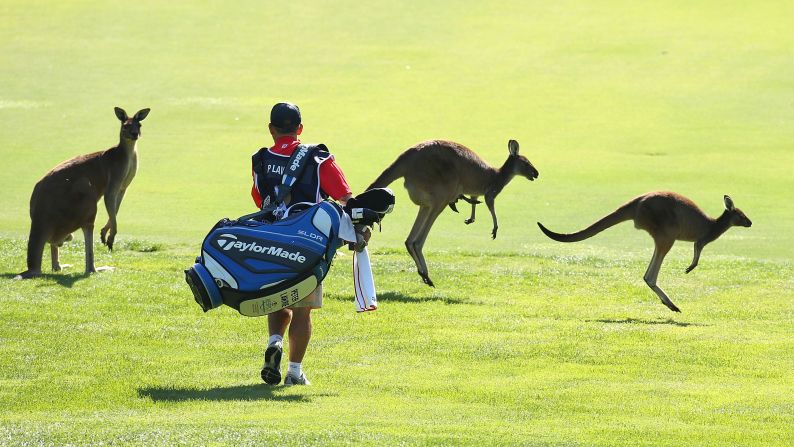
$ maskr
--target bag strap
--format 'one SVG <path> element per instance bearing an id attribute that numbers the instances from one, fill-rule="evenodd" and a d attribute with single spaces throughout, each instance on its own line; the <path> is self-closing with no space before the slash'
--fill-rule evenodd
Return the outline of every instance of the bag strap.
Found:
<path id="1" fill-rule="evenodd" d="M 266 207 L 259 211 L 239 217 L 238 221 L 261 218 L 259 217 L 275 214 L 276 210 L 280 208 L 290 193 L 294 185 L 302 175 L 314 154 L 322 145 L 309 145 L 299 144 L 293 152 L 287 162 L 284 173 L 281 178 L 280 184 L 274 186 L 275 195 L 274 200 Z"/>
<path id="2" fill-rule="evenodd" d="M 290 157 L 285 168 L 285 172 L 282 176 L 280 185 L 276 185 L 274 189 L 276 194 L 275 201 L 276 206 L 282 204 L 289 194 L 293 186 L 301 176 L 314 152 L 318 147 L 314 145 L 309 145 L 299 144 L 293 152 Z"/>

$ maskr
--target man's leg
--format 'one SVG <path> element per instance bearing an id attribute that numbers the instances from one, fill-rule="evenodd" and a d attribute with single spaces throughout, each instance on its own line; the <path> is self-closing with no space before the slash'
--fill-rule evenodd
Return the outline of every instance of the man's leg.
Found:
<path id="1" fill-rule="evenodd" d="M 278 335 L 283 337 L 286 331 L 292 317 L 292 309 L 282 309 L 268 315 L 268 320 L 269 336 Z"/>
<path id="2" fill-rule="evenodd" d="M 264 364 L 261 373 L 261 377 L 266 384 L 275 385 L 281 382 L 280 362 L 283 350 L 283 336 L 289 324 L 292 317 L 292 311 L 289 309 L 283 309 L 268 315 L 269 340 L 264 356 Z"/>
<path id="3" fill-rule="evenodd" d="M 310 341 L 312 329 L 310 307 L 299 307 L 293 309 L 293 314 L 292 321 L 289 327 L 289 361 L 295 363 L 301 363 Z"/>
<path id="4" fill-rule="evenodd" d="M 311 318 L 311 307 L 301 307 L 293 309 L 293 318 L 289 328 L 289 363 L 287 373 L 284 382 L 285 385 L 311 385 L 303 372 L 301 363 L 306 352 L 311 336 L 312 329 Z"/>
<path id="5" fill-rule="evenodd" d="M 288 371 L 284 383 L 286 385 L 309 385 L 310 383 L 303 372 L 301 363 L 305 355 L 311 338 L 312 332 L 311 309 L 322 308 L 322 285 L 319 285 L 308 297 L 293 308 L 293 317 L 289 327 L 289 342 L 290 346 Z"/>

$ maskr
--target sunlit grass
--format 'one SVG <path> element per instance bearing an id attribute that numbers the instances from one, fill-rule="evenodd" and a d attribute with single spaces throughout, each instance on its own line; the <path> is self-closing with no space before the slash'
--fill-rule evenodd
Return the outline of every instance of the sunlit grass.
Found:
<path id="1" fill-rule="evenodd" d="M 237 2 L 5 2 L 0 7 L 0 393 L 0 445 L 516 445 L 571 446 L 794 445 L 794 290 L 792 218 L 794 111 L 791 85 L 792 5 L 786 2 L 632 2 L 623 0 L 542 2 Z M 423 139 L 451 139 L 467 145 L 496 167 L 507 157 L 507 139 L 516 139 L 541 174 L 537 182 L 515 179 L 496 198 L 500 237 L 490 240 L 491 220 L 482 204 L 475 224 L 463 225 L 466 214 L 442 213 L 424 248 L 436 289 L 423 286 L 403 245 L 416 213 L 399 181 L 394 183 L 398 204 L 370 245 L 381 308 L 367 315 L 354 313 L 349 255 L 341 252 L 325 284 L 326 306 L 315 314 L 314 337 L 304 365 L 313 385 L 308 388 L 265 387 L 259 379 L 267 320 L 242 317 L 227 307 L 203 315 L 182 279 L 208 229 L 219 219 L 250 213 L 250 155 L 270 140 L 265 125 L 270 105 L 286 99 L 300 104 L 305 120 L 304 141 L 327 143 L 357 193 L 405 149 Z M 139 145 L 140 168 L 121 206 L 115 251 L 95 243 L 97 263 L 117 269 L 85 277 L 81 232 L 62 249 L 63 272 L 50 273 L 46 254 L 43 277 L 29 281 L 10 280 L 24 269 L 30 193 L 36 181 L 61 160 L 115 145 L 119 131 L 112 107 L 151 108 Z M 677 243 L 662 268 L 659 283 L 683 312 L 670 313 L 641 280 L 653 249 L 650 237 L 625 223 L 579 244 L 558 244 L 542 236 L 534 222 L 565 232 L 583 228 L 635 195 L 655 189 L 671 189 L 692 198 L 711 216 L 721 213 L 724 193 L 755 222 L 752 228 L 734 228 L 705 249 L 697 270 L 683 274 L 692 256 L 692 244 Z M 101 201 L 96 229 L 107 219 Z"/>

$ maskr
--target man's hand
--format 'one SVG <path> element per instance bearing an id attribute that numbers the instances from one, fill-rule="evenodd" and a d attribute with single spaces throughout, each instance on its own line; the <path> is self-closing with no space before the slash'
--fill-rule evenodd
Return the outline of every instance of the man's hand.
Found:
<path id="1" fill-rule="evenodd" d="M 350 244 L 350 249 L 359 252 L 363 251 L 368 244 L 368 242 L 371 236 L 371 231 L 370 227 L 363 225 L 355 225 L 354 227 L 356 235 L 356 242 Z"/>

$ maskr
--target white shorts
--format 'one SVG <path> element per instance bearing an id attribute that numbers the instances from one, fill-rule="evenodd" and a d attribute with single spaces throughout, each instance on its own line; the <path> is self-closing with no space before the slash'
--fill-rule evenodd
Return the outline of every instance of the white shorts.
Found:
<path id="1" fill-rule="evenodd" d="M 323 291 L 322 284 L 319 284 L 312 292 L 303 299 L 288 308 L 310 307 L 312 309 L 318 309 L 322 307 L 323 301 Z"/>

